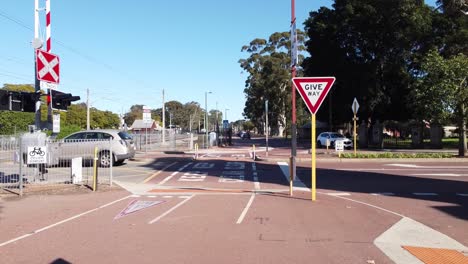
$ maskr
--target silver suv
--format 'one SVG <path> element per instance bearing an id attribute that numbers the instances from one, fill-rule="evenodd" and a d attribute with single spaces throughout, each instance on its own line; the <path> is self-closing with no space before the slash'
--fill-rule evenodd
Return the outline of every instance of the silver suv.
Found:
<path id="1" fill-rule="evenodd" d="M 127 132 L 116 130 L 109 130 L 87 130 L 74 133 L 62 139 L 52 143 L 49 143 L 50 161 L 51 164 L 58 164 L 60 160 L 70 160 L 76 157 L 81 157 L 85 160 L 92 160 L 94 156 L 94 150 L 96 146 L 98 149 L 98 162 L 101 167 L 109 167 L 111 164 L 118 165 L 122 164 L 126 159 L 132 159 L 135 155 L 135 146 L 132 138 Z"/>

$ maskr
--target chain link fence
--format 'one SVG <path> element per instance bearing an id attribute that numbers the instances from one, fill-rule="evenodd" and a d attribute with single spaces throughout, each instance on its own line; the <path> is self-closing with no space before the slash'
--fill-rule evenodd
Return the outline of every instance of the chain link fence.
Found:
<path id="1" fill-rule="evenodd" d="M 92 186 L 95 174 L 97 175 L 98 183 L 112 184 L 113 163 L 110 162 L 112 150 L 112 145 L 110 140 L 90 140 L 70 141 L 56 140 L 47 138 L 36 140 L 31 140 L 31 136 L 36 133 L 28 133 L 26 134 L 0 137 L 0 188 L 1 190 L 22 195 L 24 189 L 37 185 L 64 184 L 72 184 Z M 97 157 L 96 166 L 94 166 L 95 156 Z"/>

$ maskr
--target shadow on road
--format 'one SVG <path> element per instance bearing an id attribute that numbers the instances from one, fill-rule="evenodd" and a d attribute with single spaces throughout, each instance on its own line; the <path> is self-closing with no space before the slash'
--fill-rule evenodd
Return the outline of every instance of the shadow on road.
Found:
<path id="1" fill-rule="evenodd" d="M 317 169 L 317 188 L 340 192 L 349 192 L 369 194 L 374 193 L 394 193 L 395 197 L 451 203 L 454 206 L 438 206 L 434 208 L 457 218 L 468 220 L 468 201 L 467 197 L 457 196 L 456 193 L 466 193 L 468 189 L 468 182 L 452 179 L 435 179 L 370 172 L 338 170 L 328 169 Z M 256 162 L 256 166 L 260 183 L 271 183 L 289 187 L 289 183 L 278 165 L 266 162 Z M 193 166 L 197 163 L 214 163 L 219 162 L 219 159 L 214 159 L 204 158 L 200 160 L 192 160 L 191 155 L 174 155 L 169 157 L 156 158 L 151 162 L 141 166 L 157 169 L 163 163 L 168 164 L 176 161 L 180 164 L 189 162 L 193 162 Z M 311 188 L 310 167 L 305 167 L 297 166 L 297 175 L 308 188 Z M 237 160 L 241 162 L 246 162 L 246 174 L 245 181 L 253 181 L 253 177 L 248 169 L 253 161 L 245 158 Z M 208 170 L 208 176 L 221 177 L 222 170 Z M 429 196 L 416 196 L 412 193 L 436 193 L 439 195 Z M 172 166 L 164 170 L 168 172 L 173 172 L 178 170 L 181 166 Z M 184 172 L 191 169 L 190 165 Z"/>

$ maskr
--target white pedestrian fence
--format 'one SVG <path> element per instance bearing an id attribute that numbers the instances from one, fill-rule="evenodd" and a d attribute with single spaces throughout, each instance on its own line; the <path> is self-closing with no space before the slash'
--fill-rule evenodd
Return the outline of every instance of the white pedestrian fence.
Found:
<path id="1" fill-rule="evenodd" d="M 58 139 L 52 139 L 45 137 L 43 133 L 27 133 L 27 134 L 8 136 L 0 136 L 0 190 L 22 195 L 23 191 L 36 185 L 65 184 L 72 184 L 92 186 L 95 172 L 94 166 L 95 156 L 97 159 L 96 173 L 98 183 L 111 184 L 113 167 L 112 162 L 107 162 L 108 166 L 99 165 L 101 159 L 109 158 L 112 151 L 110 140 L 89 140 L 69 141 L 65 142 Z"/>
<path id="2" fill-rule="evenodd" d="M 174 130 L 166 129 L 163 138 L 162 132 L 158 131 L 150 132 L 135 132 L 131 134 L 137 150 L 142 152 L 149 151 L 178 151 L 193 150 L 196 143 L 200 144 L 203 142 L 198 142 L 199 139 L 203 141 L 204 137 L 196 134 L 186 133 L 178 133 Z"/>

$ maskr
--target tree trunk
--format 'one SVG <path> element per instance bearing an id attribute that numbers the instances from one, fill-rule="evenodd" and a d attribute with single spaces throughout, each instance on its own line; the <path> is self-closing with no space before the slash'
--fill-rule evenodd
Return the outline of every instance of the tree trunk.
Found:
<path id="1" fill-rule="evenodd" d="M 286 122 L 286 115 L 282 114 L 280 114 L 279 117 L 280 120 L 278 120 L 278 132 L 277 136 L 283 137 L 283 134 L 285 130 L 285 127 L 281 124 L 285 124 Z"/>
<path id="2" fill-rule="evenodd" d="M 458 130 L 459 128 L 459 156 L 464 157 L 467 152 L 467 143 L 465 131 L 466 127 L 464 106 L 462 103 L 460 107 L 459 123 Z"/>

